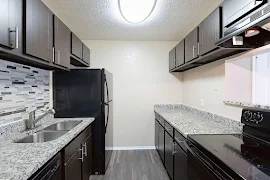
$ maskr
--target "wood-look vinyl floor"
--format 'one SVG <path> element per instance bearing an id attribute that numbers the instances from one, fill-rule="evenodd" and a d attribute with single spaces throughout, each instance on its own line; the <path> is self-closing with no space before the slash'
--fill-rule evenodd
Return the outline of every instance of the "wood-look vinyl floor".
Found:
<path id="1" fill-rule="evenodd" d="M 156 150 L 132 150 L 128 151 L 114 151 L 112 155 L 111 160 L 105 175 L 103 176 L 91 176 L 89 180 L 170 180 L 166 171 L 164 167 Z"/>

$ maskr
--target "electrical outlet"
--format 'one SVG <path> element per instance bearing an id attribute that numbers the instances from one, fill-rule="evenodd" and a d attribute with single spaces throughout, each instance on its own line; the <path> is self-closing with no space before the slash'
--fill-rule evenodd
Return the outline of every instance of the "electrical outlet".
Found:
<path id="1" fill-rule="evenodd" d="M 204 100 L 205 99 L 201 98 L 201 106 L 204 107 Z"/>

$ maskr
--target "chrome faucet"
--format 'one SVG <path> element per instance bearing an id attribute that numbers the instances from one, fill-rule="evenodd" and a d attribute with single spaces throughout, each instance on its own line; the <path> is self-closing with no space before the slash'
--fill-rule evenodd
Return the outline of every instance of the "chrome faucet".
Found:
<path id="1" fill-rule="evenodd" d="M 37 123 L 43 118 L 47 115 L 49 114 L 53 114 L 53 115 L 55 114 L 55 110 L 53 109 L 49 109 L 49 110 L 37 118 L 36 118 L 35 114 L 35 110 L 30 112 L 29 114 L 29 118 L 26 121 L 26 125 L 27 129 L 34 129 L 36 127 L 36 123 Z"/>

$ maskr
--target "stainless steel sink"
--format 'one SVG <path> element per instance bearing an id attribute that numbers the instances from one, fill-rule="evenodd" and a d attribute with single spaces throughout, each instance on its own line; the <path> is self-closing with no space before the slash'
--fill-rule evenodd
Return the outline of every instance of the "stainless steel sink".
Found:
<path id="1" fill-rule="evenodd" d="M 83 121 L 68 121 L 66 122 L 60 122 L 47 127 L 48 128 L 44 128 L 43 130 L 52 131 L 68 131 L 72 129 L 81 123 Z"/>
<path id="2" fill-rule="evenodd" d="M 28 136 L 24 138 L 17 141 L 15 142 L 18 143 L 39 143 L 51 141 L 56 139 L 60 137 L 66 133 L 68 131 L 40 131 L 42 132 L 38 132 Z"/>

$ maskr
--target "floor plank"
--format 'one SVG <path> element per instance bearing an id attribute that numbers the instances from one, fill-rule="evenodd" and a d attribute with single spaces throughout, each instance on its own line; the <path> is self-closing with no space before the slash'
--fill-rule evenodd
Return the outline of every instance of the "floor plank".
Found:
<path id="1" fill-rule="evenodd" d="M 91 176 L 88 180 L 170 180 L 166 171 L 164 167 L 156 150 L 131 150 L 129 151 L 114 151 L 111 158 L 108 168 L 104 176 L 99 175 L 97 176 Z"/>

